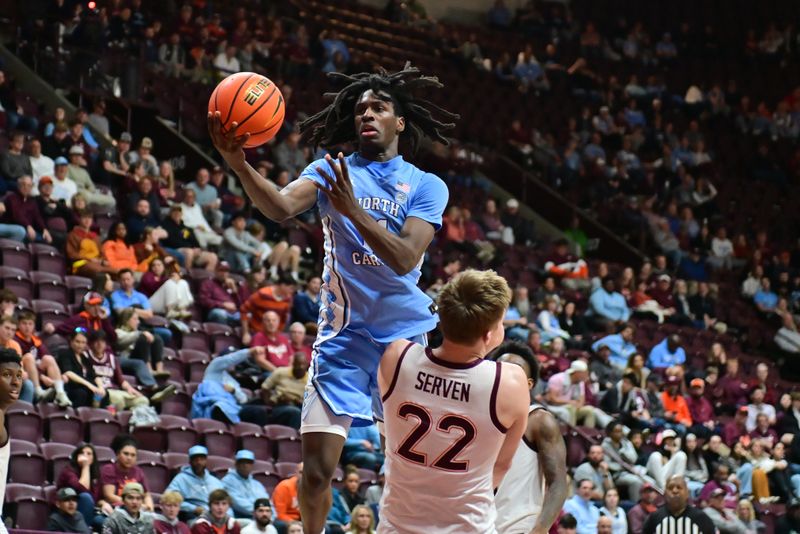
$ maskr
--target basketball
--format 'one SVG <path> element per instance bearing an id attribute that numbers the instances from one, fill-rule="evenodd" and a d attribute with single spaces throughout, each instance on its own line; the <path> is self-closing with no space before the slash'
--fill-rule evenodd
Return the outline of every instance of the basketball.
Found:
<path id="1" fill-rule="evenodd" d="M 239 123 L 238 134 L 250 133 L 250 137 L 245 145 L 245 148 L 257 147 L 267 142 L 277 134 L 284 120 L 285 108 L 283 97 L 277 86 L 270 80 L 262 75 L 250 72 L 240 72 L 228 76 L 217 85 L 209 100 L 208 109 L 211 114 L 219 110 L 222 129 L 226 132 L 234 122 Z"/>

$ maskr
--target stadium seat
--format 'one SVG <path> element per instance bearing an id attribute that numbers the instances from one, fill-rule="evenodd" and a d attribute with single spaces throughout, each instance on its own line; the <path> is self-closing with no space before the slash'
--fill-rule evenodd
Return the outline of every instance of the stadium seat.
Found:
<path id="1" fill-rule="evenodd" d="M 44 531 L 49 517 L 49 505 L 45 498 L 42 488 L 38 486 L 10 483 L 6 489 L 6 501 L 13 509 L 14 524 L 19 529 L 23 529 L 37 531 Z"/>
<path id="2" fill-rule="evenodd" d="M 37 270 L 56 274 L 64 276 L 66 268 L 66 259 L 56 248 L 46 244 L 35 243 L 31 245 L 31 249 L 36 265 Z"/>
<path id="3" fill-rule="evenodd" d="M 11 291 L 19 298 L 23 298 L 28 300 L 32 300 L 34 295 L 33 288 L 33 284 L 29 278 L 28 272 L 16 267 L 8 265 L 4 265 L 0 267 L 0 280 L 2 287 Z"/>
<path id="4" fill-rule="evenodd" d="M 208 336 L 202 330 L 192 329 L 191 331 L 182 335 L 181 340 L 181 348 L 185 350 L 191 350 L 209 352 L 209 345 Z"/>
<path id="5" fill-rule="evenodd" d="M 99 446 L 95 445 L 95 450 L 97 457 L 97 461 L 101 464 L 112 462 L 116 457 L 116 456 L 111 448 L 104 446 Z"/>
<path id="6" fill-rule="evenodd" d="M 47 471 L 47 465 L 44 456 L 40 453 L 24 452 L 26 453 L 12 453 L 10 458 L 8 475 L 11 482 L 35 485 L 40 484 L 44 481 L 48 480 Z"/>
<path id="7" fill-rule="evenodd" d="M 82 442 L 84 438 L 84 429 L 82 421 L 78 416 L 65 413 L 51 413 L 46 418 L 49 441 L 59 443 L 74 444 Z"/>
<path id="8" fill-rule="evenodd" d="M 290 477 L 296 474 L 297 468 L 297 462 L 275 462 L 274 465 L 275 472 L 281 479 L 285 479 Z"/>
<path id="9" fill-rule="evenodd" d="M 42 271 L 34 271 L 29 274 L 34 285 L 36 297 L 39 299 L 54 301 L 61 303 L 69 303 L 69 290 L 60 275 Z"/>
<path id="10" fill-rule="evenodd" d="M 132 435 L 137 441 L 140 449 L 143 449 L 149 451 L 162 451 L 167 450 L 167 436 L 163 429 L 158 425 L 152 426 L 139 426 L 134 428 Z"/>
<path id="11" fill-rule="evenodd" d="M 170 471 L 166 465 L 160 461 L 145 462 L 140 460 L 137 465 L 144 471 L 148 486 L 150 491 L 159 494 L 163 493 L 170 481 Z"/>
<path id="12" fill-rule="evenodd" d="M 189 464 L 189 458 L 187 453 L 177 452 L 166 452 L 162 454 L 162 458 L 165 465 L 174 473 L 178 471 L 183 467 Z"/>
<path id="13" fill-rule="evenodd" d="M 173 349 L 165 347 L 164 350 L 163 359 L 164 369 L 170 373 L 170 379 L 183 383 L 186 379 L 186 370 L 184 364 L 180 359 L 177 353 Z"/>
<path id="14" fill-rule="evenodd" d="M 235 462 L 232 455 L 228 457 L 219 456 L 211 454 L 208 457 L 207 469 L 216 476 L 219 477 L 224 476 L 228 470 L 235 467 Z"/>
<path id="15" fill-rule="evenodd" d="M 234 435 L 238 438 L 239 442 L 238 446 L 242 449 L 246 449 L 253 452 L 257 460 L 272 461 L 274 457 L 273 444 L 271 440 L 267 438 L 262 428 L 257 425 L 249 423 L 239 423 L 233 427 Z"/>
<path id="16" fill-rule="evenodd" d="M 82 407 L 77 410 L 79 416 L 88 430 L 88 434 L 89 442 L 96 446 L 110 446 L 111 442 L 116 435 L 121 433 L 123 427 L 112 413 L 105 409 L 97 408 Z"/>
<path id="17" fill-rule="evenodd" d="M 84 296 L 92 287 L 92 280 L 88 278 L 79 276 L 67 275 L 65 278 L 65 283 L 71 294 L 70 303 L 81 303 Z"/>
<path id="18" fill-rule="evenodd" d="M 198 433 L 192 426 L 191 422 L 184 418 L 174 415 L 162 414 L 162 420 L 159 426 L 162 431 L 166 433 L 167 441 L 167 450 L 171 452 L 177 452 L 182 453 L 187 451 L 192 446 L 198 443 Z"/>
<path id="19" fill-rule="evenodd" d="M 138 451 L 137 458 L 137 463 L 145 463 L 162 462 L 161 453 L 157 451 L 147 450 L 140 447 Z"/>
<path id="20" fill-rule="evenodd" d="M 175 394 L 161 403 L 161 413 L 162 415 L 166 414 L 184 417 L 189 416 L 191 409 L 191 396 L 182 391 L 179 391 Z"/>
<path id="21" fill-rule="evenodd" d="M 191 349 L 185 348 L 179 349 L 178 354 L 180 359 L 188 370 L 187 372 L 190 382 L 201 382 L 206 368 L 212 357 L 208 352 L 207 343 L 204 350 Z"/>
<path id="22" fill-rule="evenodd" d="M 302 458 L 302 449 L 300 440 L 297 431 L 292 428 L 279 425 L 266 425 L 263 430 L 268 439 L 276 444 L 276 460 L 279 462 L 300 462 Z"/>
<path id="23" fill-rule="evenodd" d="M 42 453 L 48 464 L 48 476 L 47 480 L 54 482 L 57 480 L 59 475 L 65 466 L 69 465 L 72 452 L 75 448 L 75 444 L 59 443 L 51 443 L 47 442 L 40 445 Z"/>
<path id="24" fill-rule="evenodd" d="M 0 260 L 2 260 L 2 266 L 20 269 L 24 272 L 30 272 L 33 266 L 30 252 L 23 243 L 4 239 L 0 240 Z"/>
<path id="25" fill-rule="evenodd" d="M 33 443 L 37 443 L 41 441 L 43 436 L 43 426 L 42 419 L 32 404 L 19 401 L 8 408 L 6 415 L 6 419 L 8 426 L 10 435 L 15 439 L 27 440 Z"/>
<path id="26" fill-rule="evenodd" d="M 14 439 L 10 439 L 10 453 L 36 453 L 40 452 L 37 444 L 33 442 L 26 440 Z"/>

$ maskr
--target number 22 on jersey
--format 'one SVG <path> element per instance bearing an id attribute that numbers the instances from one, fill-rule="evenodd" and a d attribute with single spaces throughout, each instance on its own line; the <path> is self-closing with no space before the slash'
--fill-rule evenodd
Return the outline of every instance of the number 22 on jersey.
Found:
<path id="1" fill-rule="evenodd" d="M 414 449 L 429 433 L 433 426 L 433 419 L 429 410 L 417 404 L 407 402 L 400 405 L 397 415 L 406 420 L 413 418 L 418 421 L 416 426 L 406 437 L 397 449 L 397 454 L 408 461 L 421 465 L 454 472 L 463 472 L 469 469 L 469 460 L 457 460 L 458 455 L 475 439 L 477 433 L 474 424 L 466 418 L 457 415 L 449 414 L 443 415 L 436 424 L 436 431 L 444 433 L 449 435 L 453 429 L 462 431 L 462 435 L 457 439 L 429 465 L 427 455 Z"/>

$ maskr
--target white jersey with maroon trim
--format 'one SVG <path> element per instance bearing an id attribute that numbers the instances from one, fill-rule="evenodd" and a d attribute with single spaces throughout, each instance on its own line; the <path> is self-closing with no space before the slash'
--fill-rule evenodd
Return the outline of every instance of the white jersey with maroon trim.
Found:
<path id="1" fill-rule="evenodd" d="M 3 513 L 4 500 L 10 455 L 10 437 L 5 445 L 0 448 L 0 517 L 4 518 Z M 0 518 L 0 534 L 4 534 L 7 532 L 4 524 Z"/>
<path id="2" fill-rule="evenodd" d="M 492 477 L 494 466 L 507 432 L 497 417 L 496 404 L 502 365 L 498 362 L 479 360 L 465 364 L 449 363 L 434 356 L 431 350 L 410 342 L 400 356 L 390 385 L 383 395 L 386 443 L 386 482 L 380 505 L 381 515 L 378 533 L 494 534 L 496 517 Z"/>
<path id="3" fill-rule="evenodd" d="M 511 467 L 499 485 L 495 497 L 497 513 L 497 530 L 499 534 L 528 534 L 535 525 L 542 508 L 545 496 L 545 481 L 539 458 L 540 453 L 535 444 L 530 442 L 523 436 L 523 443 L 518 447 L 512 460 Z M 529 414 L 540 409 L 545 409 L 542 405 L 534 404 L 529 407 Z"/>

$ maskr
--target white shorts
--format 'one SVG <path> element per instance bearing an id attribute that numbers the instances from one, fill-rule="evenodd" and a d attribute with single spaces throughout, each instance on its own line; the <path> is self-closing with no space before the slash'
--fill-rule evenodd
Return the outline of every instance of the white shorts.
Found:
<path id="1" fill-rule="evenodd" d="M 305 388 L 304 400 L 302 408 L 300 434 L 320 432 L 338 435 L 346 439 L 352 423 L 352 418 L 347 416 L 339 416 L 333 413 L 319 395 L 311 380 L 309 380 Z"/>

